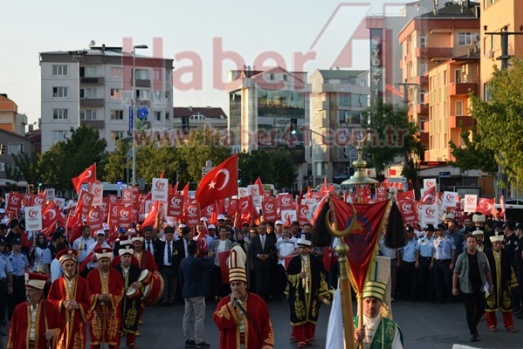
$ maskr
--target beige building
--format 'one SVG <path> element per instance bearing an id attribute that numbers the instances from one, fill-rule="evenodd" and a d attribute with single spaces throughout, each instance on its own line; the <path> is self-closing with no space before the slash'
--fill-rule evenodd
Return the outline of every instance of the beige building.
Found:
<path id="1" fill-rule="evenodd" d="M 501 62 L 498 58 L 502 55 L 502 35 L 492 35 L 487 33 L 499 33 L 503 31 L 510 33 L 519 32 L 523 32 L 523 3 L 519 0 L 481 0 L 482 4 L 481 9 L 482 10 L 480 27 L 482 51 L 480 67 L 481 75 L 480 79 L 481 95 L 483 99 L 488 100 L 488 92 L 487 94 L 488 82 L 492 79 L 493 65 L 497 65 L 501 69 Z M 507 37 L 507 54 L 510 56 L 523 56 L 523 35 L 508 34 Z"/>
<path id="2" fill-rule="evenodd" d="M 324 178 L 330 183 L 340 183 L 351 175 L 352 161 L 357 160 L 357 153 L 352 140 L 352 131 L 361 128 L 366 119 L 362 112 L 368 108 L 370 91 L 369 84 L 369 72 L 358 70 L 317 70 L 310 76 L 311 92 L 310 144 L 311 146 L 310 153 L 314 186 L 323 183 Z"/>

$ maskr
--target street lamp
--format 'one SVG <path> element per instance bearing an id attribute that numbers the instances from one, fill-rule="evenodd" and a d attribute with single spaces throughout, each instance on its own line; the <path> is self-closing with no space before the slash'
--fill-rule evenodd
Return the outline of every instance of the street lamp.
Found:
<path id="1" fill-rule="evenodd" d="M 136 101 L 136 89 L 135 85 L 136 83 L 135 60 L 135 53 L 136 49 L 146 49 L 149 47 L 146 45 L 134 45 L 132 51 L 132 60 L 133 64 L 132 75 L 132 97 L 131 101 L 132 105 L 132 115 L 129 116 L 133 118 L 136 113 L 135 107 Z M 134 120 L 132 120 L 131 134 L 132 138 L 132 180 L 131 184 L 132 186 L 136 185 L 136 141 L 134 136 L 134 132 L 135 126 Z"/>

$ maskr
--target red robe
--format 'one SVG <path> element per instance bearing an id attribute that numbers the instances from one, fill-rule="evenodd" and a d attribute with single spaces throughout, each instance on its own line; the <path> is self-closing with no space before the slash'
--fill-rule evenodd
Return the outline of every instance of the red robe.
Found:
<path id="1" fill-rule="evenodd" d="M 50 301 L 44 300 L 39 303 L 36 316 L 35 337 L 35 348 L 40 349 L 48 349 L 50 344 L 52 348 L 57 348 L 56 343 L 60 333 L 60 329 L 64 324 L 63 320 L 56 306 Z M 30 306 L 28 302 L 24 302 L 17 305 L 15 309 L 10 323 L 9 334 L 7 345 L 7 349 L 26 349 L 29 345 L 30 325 L 31 317 Z M 46 342 L 45 335 L 46 329 L 54 329 L 54 338 L 51 343 Z M 46 308 L 44 313 L 42 304 Z"/>
<path id="2" fill-rule="evenodd" d="M 274 333 L 267 306 L 264 300 L 256 294 L 248 293 L 247 299 L 243 303 L 243 307 L 248 314 L 253 323 L 246 318 L 238 307 L 235 311 L 231 303 L 230 296 L 226 296 L 218 303 L 216 311 L 213 314 L 213 318 L 220 332 L 220 349 L 231 349 L 240 348 L 240 316 L 243 317 L 246 325 L 245 334 L 246 349 L 263 349 L 274 348 Z"/>
<path id="3" fill-rule="evenodd" d="M 104 282 L 102 274 L 99 269 L 92 270 L 88 275 L 87 280 L 91 296 L 91 307 L 89 315 L 89 332 L 92 345 L 98 345 L 102 343 L 107 343 L 111 346 L 119 346 L 119 331 L 121 320 L 120 302 L 123 296 L 124 290 L 122 275 L 116 270 L 110 267 L 107 279 Z M 98 300 L 98 296 L 102 294 L 107 294 L 110 298 L 110 302 L 106 303 Z"/>
<path id="4" fill-rule="evenodd" d="M 76 277 L 71 292 L 70 292 L 65 278 L 62 276 L 52 283 L 48 296 L 48 300 L 53 302 L 60 312 L 62 317 L 65 321 L 65 325 L 62 329 L 57 344 L 59 348 L 70 349 L 75 348 L 84 349 L 86 344 L 86 327 L 87 317 L 91 303 L 89 291 L 86 280 L 81 277 Z M 75 300 L 79 305 L 80 309 L 76 310 L 67 310 L 63 304 L 64 300 Z"/>
<path id="5" fill-rule="evenodd" d="M 153 256 L 151 252 L 149 251 L 143 250 L 143 251 L 139 253 L 135 251 L 134 253 L 134 257 L 135 257 L 139 264 L 137 266 L 142 270 L 146 269 L 150 271 L 151 273 L 159 271 L 158 270 L 158 268 Z"/>

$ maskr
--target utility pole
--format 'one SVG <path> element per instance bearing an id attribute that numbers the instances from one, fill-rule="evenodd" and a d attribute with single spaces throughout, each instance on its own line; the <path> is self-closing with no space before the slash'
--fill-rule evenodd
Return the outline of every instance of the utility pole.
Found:
<path id="1" fill-rule="evenodd" d="M 501 31 L 493 32 L 487 32 L 488 27 L 484 25 L 485 35 L 496 36 L 500 36 L 501 42 L 501 56 L 495 58 L 501 61 L 501 69 L 502 71 L 507 69 L 509 65 L 509 60 L 511 57 L 508 52 L 508 40 L 510 35 L 523 35 L 523 26 L 520 26 L 520 32 L 508 32 L 508 26 L 504 26 Z M 500 183 L 502 182 L 506 182 L 506 175 L 503 174 L 503 169 L 501 164 L 499 162 L 497 175 L 498 181 L 498 193 L 501 193 L 503 195 L 507 194 L 507 188 L 501 188 Z M 501 162 L 503 160 L 500 152 L 498 152 L 498 156 Z"/>
<path id="2" fill-rule="evenodd" d="M 407 79 L 405 79 L 405 82 L 401 83 L 397 83 L 394 85 L 398 86 L 402 86 L 403 88 L 403 102 L 408 105 L 409 101 L 408 96 L 408 90 L 409 86 L 418 87 L 420 86 L 416 83 L 407 83 Z"/>

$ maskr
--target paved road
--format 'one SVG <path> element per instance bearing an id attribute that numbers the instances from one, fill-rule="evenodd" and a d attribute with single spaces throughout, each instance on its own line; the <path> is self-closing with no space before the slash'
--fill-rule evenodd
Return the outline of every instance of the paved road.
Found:
<path id="1" fill-rule="evenodd" d="M 484 319 L 479 325 L 480 341 L 476 343 L 469 342 L 464 313 L 464 308 L 462 304 L 446 304 L 438 305 L 425 303 L 397 302 L 393 304 L 394 319 L 399 323 L 404 335 L 405 348 L 440 349 L 450 349 L 455 343 L 477 348 L 519 349 L 523 347 L 523 321 L 515 318 L 517 333 L 509 333 L 503 330 L 493 333 L 487 330 Z M 179 303 L 171 307 L 154 306 L 146 308 L 144 315 L 145 324 L 140 327 L 141 336 L 137 340 L 138 349 L 174 348 L 184 348 L 184 339 L 182 327 L 183 304 Z M 281 302 L 269 302 L 269 309 L 275 332 L 276 349 L 295 349 L 297 345 L 289 342 L 290 329 L 288 304 Z M 205 321 L 206 331 L 205 341 L 211 344 L 211 348 L 219 348 L 219 333 L 212 320 L 212 314 L 216 306 L 216 302 L 208 302 Z M 330 308 L 324 305 L 320 311 L 320 316 L 317 327 L 317 344 L 308 348 L 325 348 L 326 332 Z M 6 336 L 0 340 L 0 349 L 3 348 L 2 341 L 5 345 Z M 498 314 L 498 321 L 501 320 Z"/>
<path id="2" fill-rule="evenodd" d="M 521 330 L 516 333 L 509 333 L 503 330 L 493 333 L 487 330 L 485 321 L 480 322 L 480 341 L 476 343 L 470 343 L 465 318 L 465 311 L 462 304 L 444 304 L 440 305 L 425 303 L 397 302 L 392 305 L 394 318 L 399 324 L 403 331 L 406 348 L 441 349 L 449 349 L 454 344 L 462 344 L 477 348 L 495 348 L 514 349 L 523 347 L 523 320 L 515 320 L 516 329 Z M 155 306 L 146 309 L 144 316 L 145 323 L 140 329 L 141 335 L 136 342 L 139 349 L 166 348 L 184 348 L 184 341 L 182 327 L 183 305 L 177 304 L 172 307 L 165 307 Z M 281 302 L 269 302 L 269 309 L 274 328 L 277 349 L 295 349 L 296 345 L 289 342 L 290 329 L 288 304 Z M 219 348 L 219 333 L 212 320 L 212 314 L 217 304 L 209 301 L 206 311 L 207 315 L 205 320 L 206 332 L 205 341 L 211 344 L 211 348 Z M 325 306 L 320 309 L 320 316 L 317 328 L 317 344 L 309 348 L 325 348 L 326 332 L 330 308 Z"/>

